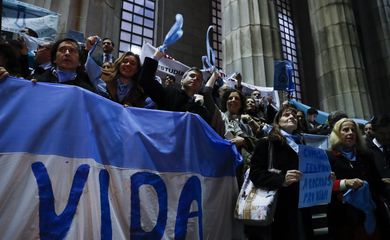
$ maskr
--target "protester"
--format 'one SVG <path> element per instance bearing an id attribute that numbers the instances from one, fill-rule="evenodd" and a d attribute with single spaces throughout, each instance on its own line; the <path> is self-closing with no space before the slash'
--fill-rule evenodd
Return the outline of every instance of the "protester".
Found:
<path id="1" fill-rule="evenodd" d="M 247 233 L 248 239 L 287 239 L 291 240 L 296 239 L 312 239 L 311 216 L 310 209 L 306 208 L 298 209 L 299 189 L 299 182 L 302 177 L 302 172 L 298 171 L 299 165 L 299 161 L 297 151 L 293 145 L 303 144 L 303 139 L 300 135 L 296 134 L 297 124 L 296 109 L 287 106 L 281 108 L 277 113 L 274 120 L 273 127 L 267 138 L 260 139 L 257 144 L 251 159 L 250 168 L 250 179 L 256 187 L 260 187 L 272 190 L 278 189 L 278 198 L 273 223 L 268 227 L 247 227 Z M 272 149 L 272 163 L 274 171 L 270 171 L 268 164 L 269 149 Z"/>
<path id="2" fill-rule="evenodd" d="M 308 131 L 308 124 L 306 119 L 305 116 L 304 112 L 300 110 L 297 110 L 297 114 L 298 126 L 297 130 L 301 133 L 307 133 Z"/>
<path id="3" fill-rule="evenodd" d="M 384 188 L 374 164 L 374 160 L 364 149 L 364 144 L 357 124 L 352 119 L 342 118 L 335 125 L 330 136 L 330 150 L 327 152 L 331 166 L 337 178 L 333 185 L 333 191 L 331 203 L 329 204 L 328 217 L 329 231 L 335 240 L 370 239 L 379 239 L 380 235 L 378 230 L 373 223 L 378 216 L 377 212 L 379 208 L 375 212 L 375 206 L 369 205 L 373 200 L 377 207 L 382 206 L 379 196 L 384 193 Z M 354 203 L 357 199 L 346 200 L 345 194 L 350 188 L 354 192 L 361 191 L 366 193 L 366 198 L 361 200 L 365 205 L 360 204 L 356 205 Z"/>
<path id="4" fill-rule="evenodd" d="M 221 112 L 223 113 L 222 118 L 225 123 L 225 127 L 226 131 L 225 136 L 228 139 L 238 147 L 243 148 L 250 152 L 253 150 L 253 145 L 252 140 L 248 137 L 255 137 L 251 130 L 248 124 L 244 123 L 243 119 L 240 118 L 243 113 L 245 108 L 245 96 L 238 90 L 233 89 L 229 89 L 223 94 L 221 101 Z M 249 117 L 245 120 L 247 121 L 253 120 Z M 231 136 L 227 136 L 228 133 Z"/>
<path id="5" fill-rule="evenodd" d="M 371 122 L 372 126 L 372 130 L 375 134 L 374 138 L 367 144 L 368 148 L 372 151 L 374 157 L 375 165 L 378 171 L 383 183 L 385 184 L 386 194 L 384 198 L 387 204 L 388 209 L 390 205 L 390 116 L 385 114 L 383 115 L 375 116 Z M 380 213 L 383 220 L 383 224 L 381 226 L 383 236 L 390 236 L 390 211 L 381 211 Z"/>
<path id="6" fill-rule="evenodd" d="M 74 40 L 70 38 L 65 38 L 59 40 L 53 44 L 51 51 L 51 59 L 53 67 L 47 70 L 35 79 L 39 82 L 47 82 L 74 85 L 81 87 L 92 92 L 96 91 L 95 87 L 93 86 L 84 70 L 80 65 L 80 47 L 78 43 Z"/>
<path id="7" fill-rule="evenodd" d="M 35 55 L 35 66 L 29 78 L 33 79 L 44 73 L 44 72 L 52 67 L 51 58 L 51 50 L 52 44 L 49 42 L 45 43 L 38 45 Z"/>
<path id="8" fill-rule="evenodd" d="M 203 85 L 203 79 L 201 71 L 198 68 L 192 67 L 184 73 L 181 82 L 181 86 L 179 89 L 175 88 L 167 88 L 163 87 L 163 85 L 153 78 L 146 78 L 139 82 L 144 90 L 157 105 L 158 109 L 171 111 L 186 112 L 190 112 L 198 114 L 207 122 L 210 123 L 211 119 L 208 110 L 203 106 L 203 102 L 198 94 L 201 89 Z M 164 56 L 164 53 L 156 51 L 153 57 L 158 60 Z"/>
<path id="9" fill-rule="evenodd" d="M 241 116 L 242 120 L 251 127 L 252 132 L 254 133 L 256 137 L 262 137 L 264 133 L 262 131 L 263 126 L 266 124 L 265 115 L 261 108 L 259 108 L 256 104 L 256 103 L 255 99 L 251 98 L 247 98 L 244 112 L 245 114 Z"/>
<path id="10" fill-rule="evenodd" d="M 318 112 L 317 110 L 313 108 L 309 108 L 307 111 L 307 122 L 308 124 L 307 133 L 313 134 L 317 134 L 319 133 L 321 128 L 321 124 L 320 124 L 316 121 L 317 115 L 318 117 Z"/>
<path id="11" fill-rule="evenodd" d="M 176 80 L 174 76 L 170 75 L 166 75 L 164 79 L 164 86 L 167 87 L 173 87 L 175 86 L 175 82 Z"/>
<path id="12" fill-rule="evenodd" d="M 139 83 L 147 80 L 145 79 L 154 79 L 157 68 L 157 61 L 150 58 L 146 58 L 144 63 L 142 66 L 138 55 L 131 52 L 127 52 L 117 59 L 113 65 L 111 75 L 106 79 L 107 90 L 112 100 L 124 105 L 136 107 L 150 107 L 155 104 L 147 96 Z"/>
<path id="13" fill-rule="evenodd" d="M 372 127 L 372 123 L 371 122 L 367 122 L 364 126 L 364 136 L 367 144 L 370 144 L 372 140 L 373 140 L 375 136 L 373 135 L 375 135 Z"/>
<path id="14" fill-rule="evenodd" d="M 103 53 L 102 60 L 103 63 L 107 62 L 114 63 L 116 59 L 115 58 L 113 55 L 114 46 L 115 46 L 113 42 L 110 38 L 103 38 L 102 43 Z"/>
<path id="15" fill-rule="evenodd" d="M 110 62 L 105 62 L 102 64 L 101 71 L 102 71 L 101 76 L 100 78 L 104 81 L 108 81 L 111 75 L 114 70 L 114 68 L 113 70 L 114 64 Z"/>
<path id="16" fill-rule="evenodd" d="M 377 170 L 378 170 L 383 182 L 386 184 L 386 188 L 389 196 L 390 196 L 390 116 L 386 115 L 375 116 L 372 122 L 372 130 L 375 131 L 375 136 L 371 142 L 367 145 L 369 149 L 373 152 L 376 166 Z"/>

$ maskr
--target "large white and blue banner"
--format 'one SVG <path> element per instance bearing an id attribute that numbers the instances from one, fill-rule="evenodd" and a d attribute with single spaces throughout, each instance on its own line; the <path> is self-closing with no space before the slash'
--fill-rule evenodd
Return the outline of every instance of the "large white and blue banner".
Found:
<path id="1" fill-rule="evenodd" d="M 33 29 L 37 33 L 40 38 L 46 38 L 55 39 L 57 34 L 59 18 L 59 14 L 37 6 L 19 1 L 15 0 L 3 0 L 2 18 L 2 22 L 1 26 L 3 31 L 7 31 L 17 33 L 22 29 L 26 27 Z"/>
<path id="2" fill-rule="evenodd" d="M 242 159 L 233 146 L 218 136 L 201 118 L 190 113 L 180 113 L 132 108 L 127 108 L 74 86 L 45 83 L 35 83 L 10 77 L 0 83 L 0 231 L 2 239 L 232 239 L 233 211 L 238 192 L 235 176 L 235 167 Z"/>

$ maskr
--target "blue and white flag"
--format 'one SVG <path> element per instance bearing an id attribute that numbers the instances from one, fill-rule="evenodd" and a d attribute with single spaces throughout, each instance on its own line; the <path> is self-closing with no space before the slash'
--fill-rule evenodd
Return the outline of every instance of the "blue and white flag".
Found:
<path id="1" fill-rule="evenodd" d="M 60 84 L 36 83 L 10 77 L 0 83 L 0 183 L 0 231 L 2 239 L 191 239 L 232 239 L 233 211 L 238 191 L 235 176 L 235 168 L 241 159 L 234 146 L 221 138 L 198 116 L 194 114 L 132 108 L 127 108 L 78 87 Z"/>
<path id="2" fill-rule="evenodd" d="M 56 37 L 58 29 L 59 14 L 37 6 L 20 1 L 12 0 L 2 0 L 3 5 L 2 14 L 2 19 L 1 30 L 10 32 L 19 33 L 21 29 L 27 27 L 32 29 L 37 33 L 40 38 L 48 38 L 53 41 Z"/>

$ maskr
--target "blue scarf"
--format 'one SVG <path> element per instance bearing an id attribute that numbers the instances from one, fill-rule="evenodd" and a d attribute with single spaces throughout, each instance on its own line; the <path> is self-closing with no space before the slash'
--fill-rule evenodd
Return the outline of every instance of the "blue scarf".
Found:
<path id="1" fill-rule="evenodd" d="M 77 76 L 77 73 L 74 71 L 64 71 L 57 69 L 53 71 L 53 73 L 57 78 L 59 83 L 62 83 L 74 80 Z"/>
<path id="2" fill-rule="evenodd" d="M 129 92 L 133 85 L 131 82 L 127 83 L 128 84 L 123 83 L 120 79 L 117 79 L 117 95 L 119 102 L 122 102 Z"/>
<path id="3" fill-rule="evenodd" d="M 288 144 L 294 151 L 298 153 L 299 149 L 299 148 L 298 144 L 302 144 L 302 137 L 300 135 L 294 134 L 290 134 L 283 130 L 281 130 L 281 134 L 286 138 Z"/>
<path id="4" fill-rule="evenodd" d="M 356 160 L 356 156 L 355 151 L 351 150 L 348 150 L 341 148 L 339 150 L 341 154 L 349 160 L 351 161 L 355 161 Z"/>
<path id="5" fill-rule="evenodd" d="M 372 198 L 368 183 L 365 180 L 363 186 L 355 190 L 349 189 L 343 196 L 343 203 L 348 203 L 355 207 L 356 208 L 364 212 L 366 217 L 364 222 L 364 226 L 366 233 L 370 235 L 374 232 L 376 225 L 376 223 L 374 211 L 376 207 L 375 203 Z"/>

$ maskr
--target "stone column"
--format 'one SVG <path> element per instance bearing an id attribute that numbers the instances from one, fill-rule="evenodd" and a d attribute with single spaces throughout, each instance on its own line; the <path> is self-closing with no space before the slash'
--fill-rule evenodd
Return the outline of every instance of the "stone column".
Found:
<path id="1" fill-rule="evenodd" d="M 273 86 L 274 60 L 281 59 L 280 40 L 275 9 L 273 1 L 268 0 L 264 1 L 252 0 L 222 0 L 223 26 L 223 63 L 225 72 L 229 74 L 233 72 L 238 71 L 242 73 L 244 82 L 260 86 Z"/>
<path id="2" fill-rule="evenodd" d="M 390 7 L 390 0 L 380 0 L 364 1 L 360 0 L 355 2 L 357 5 L 357 12 L 359 21 L 361 28 L 362 36 L 366 59 L 366 64 L 368 76 L 368 87 L 373 105 L 373 114 L 378 114 L 389 113 L 390 96 L 389 92 L 390 86 Z"/>
<path id="3" fill-rule="evenodd" d="M 357 33 L 355 19 L 350 0 L 308 0 L 309 11 L 315 51 L 315 55 L 317 70 L 316 76 L 320 95 L 320 107 L 326 111 L 343 110 L 351 117 L 368 118 L 371 114 L 371 103 L 367 92 L 365 71 L 362 58 L 361 49 Z"/>

